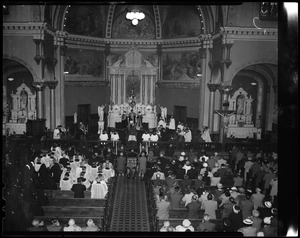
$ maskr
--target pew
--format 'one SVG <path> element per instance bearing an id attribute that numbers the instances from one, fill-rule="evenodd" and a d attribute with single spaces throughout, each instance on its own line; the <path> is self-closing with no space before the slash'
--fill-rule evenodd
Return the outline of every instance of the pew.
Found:
<path id="1" fill-rule="evenodd" d="M 169 212 L 169 217 L 172 218 L 186 218 L 188 215 L 188 209 L 184 208 L 177 208 L 175 209 L 170 209 Z M 216 217 L 217 219 L 221 219 L 222 217 L 222 209 L 217 209 L 216 212 Z M 203 217 L 204 213 L 205 210 L 203 209 L 199 209 L 199 217 Z"/>

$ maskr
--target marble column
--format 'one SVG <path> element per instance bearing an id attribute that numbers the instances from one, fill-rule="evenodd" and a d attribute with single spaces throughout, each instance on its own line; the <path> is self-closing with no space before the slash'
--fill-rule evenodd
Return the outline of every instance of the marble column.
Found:
<path id="1" fill-rule="evenodd" d="M 256 114 L 255 126 L 258 128 L 260 128 L 262 127 L 262 123 L 263 115 L 262 116 L 263 110 L 263 106 L 264 92 L 264 88 L 262 84 L 262 83 L 259 82 L 258 85 L 257 97 Z"/>
<path id="2" fill-rule="evenodd" d="M 44 119 L 43 108 L 43 95 L 42 93 L 46 85 L 45 82 L 33 82 L 32 86 L 37 90 L 36 98 L 37 103 L 36 101 L 37 109 L 36 107 L 37 113 L 37 119 Z"/>
<path id="3" fill-rule="evenodd" d="M 211 132 L 213 132 L 214 118 L 214 112 L 215 96 L 215 91 L 217 90 L 218 86 L 218 84 L 208 83 L 207 82 L 208 89 L 209 87 L 210 94 L 210 98 L 209 111 L 208 126 Z"/>
<path id="4" fill-rule="evenodd" d="M 58 83 L 58 81 L 48 81 L 46 83 L 50 90 L 50 130 L 52 131 L 54 130 L 56 126 L 55 113 L 55 89 Z"/>

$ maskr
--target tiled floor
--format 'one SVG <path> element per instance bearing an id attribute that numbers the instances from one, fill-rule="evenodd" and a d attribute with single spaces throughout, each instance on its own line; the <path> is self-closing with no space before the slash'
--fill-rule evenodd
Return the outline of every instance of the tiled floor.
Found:
<path id="1" fill-rule="evenodd" d="M 117 181 L 117 185 L 113 207 L 112 219 L 111 222 L 110 231 L 120 232 L 124 232 L 150 231 L 147 208 L 147 203 L 145 186 L 144 182 L 140 181 L 140 178 L 130 179 L 124 176 L 120 176 Z"/>

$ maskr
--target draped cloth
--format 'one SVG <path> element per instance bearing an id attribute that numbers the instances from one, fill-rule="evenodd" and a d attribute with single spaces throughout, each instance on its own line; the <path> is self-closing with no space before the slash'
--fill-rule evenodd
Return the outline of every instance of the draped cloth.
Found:
<path id="1" fill-rule="evenodd" d="M 94 181 L 91 188 L 91 198 L 94 199 L 104 199 L 108 191 L 108 189 L 107 184 L 103 181 L 99 181 L 101 182 Z"/>

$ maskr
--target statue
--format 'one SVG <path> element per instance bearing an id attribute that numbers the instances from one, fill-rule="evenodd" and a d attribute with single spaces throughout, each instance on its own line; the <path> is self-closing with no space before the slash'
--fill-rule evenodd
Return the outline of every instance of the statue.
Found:
<path id="1" fill-rule="evenodd" d="M 25 88 L 24 87 L 20 94 L 20 109 L 23 110 L 27 110 L 27 104 L 28 96 L 26 90 L 25 92 Z"/>
<path id="2" fill-rule="evenodd" d="M 75 112 L 74 115 L 74 122 L 76 125 L 77 121 L 77 112 Z"/>
<path id="3" fill-rule="evenodd" d="M 106 105 L 107 104 L 100 106 L 98 106 L 98 111 L 99 121 L 103 121 L 104 117 L 104 109 Z"/>

